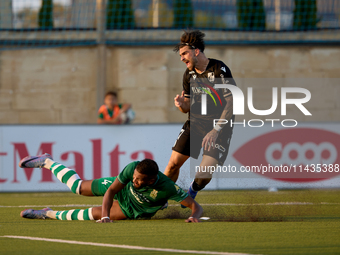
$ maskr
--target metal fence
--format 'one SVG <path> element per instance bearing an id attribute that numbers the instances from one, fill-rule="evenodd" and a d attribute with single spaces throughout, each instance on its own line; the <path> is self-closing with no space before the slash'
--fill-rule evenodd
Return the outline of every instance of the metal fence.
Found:
<path id="1" fill-rule="evenodd" d="M 193 28 L 208 31 L 211 35 L 208 43 L 215 44 L 244 43 L 340 43 L 340 0 L 195 0 L 0 0 L 0 49 L 4 49 L 20 47 L 43 47 L 75 45 L 93 45 L 98 43 L 127 45 L 132 44 L 172 44 L 178 37 L 182 29 Z"/>

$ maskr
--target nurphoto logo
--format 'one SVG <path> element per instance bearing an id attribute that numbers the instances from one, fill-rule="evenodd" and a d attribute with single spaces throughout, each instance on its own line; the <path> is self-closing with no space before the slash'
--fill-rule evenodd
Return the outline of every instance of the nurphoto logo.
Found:
<path id="1" fill-rule="evenodd" d="M 290 87 L 282 87 L 281 90 L 281 116 L 287 116 L 287 105 L 295 105 L 304 115 L 308 116 L 312 115 L 306 108 L 303 104 L 307 103 L 311 99 L 311 95 L 310 91 L 304 88 Z M 233 115 L 244 115 L 245 109 L 245 97 L 241 89 L 234 85 L 228 84 L 215 84 L 211 90 L 217 95 L 216 90 L 219 89 L 229 89 L 233 96 Z M 270 108 L 265 110 L 259 110 L 254 107 L 253 100 L 253 88 L 248 86 L 247 93 L 247 104 L 249 111 L 255 115 L 260 116 L 267 116 L 275 112 L 278 107 L 278 88 L 273 86 L 272 90 L 272 104 Z M 232 126 L 236 124 L 246 126 L 246 123 L 251 127 L 261 127 L 264 125 L 264 121 L 260 119 L 251 119 L 246 122 L 245 119 L 241 122 L 233 122 L 233 120 L 219 119 L 214 119 L 213 124 L 214 128 L 218 122 L 218 124 L 226 124 L 228 123 Z M 275 122 L 281 122 L 282 127 L 293 127 L 297 126 L 298 122 L 294 119 L 265 119 L 265 121 L 270 122 L 273 128 Z M 207 112 L 207 94 L 209 94 L 211 98 L 212 96 L 211 92 L 206 94 L 201 94 L 201 114 L 206 116 Z M 292 94 L 292 93 L 305 95 L 303 98 L 288 98 L 288 94 Z M 289 125 L 286 123 L 292 123 Z"/>

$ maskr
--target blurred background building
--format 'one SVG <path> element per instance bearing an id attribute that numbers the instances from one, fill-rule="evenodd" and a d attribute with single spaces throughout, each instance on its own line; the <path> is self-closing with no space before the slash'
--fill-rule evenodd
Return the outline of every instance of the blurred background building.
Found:
<path id="1" fill-rule="evenodd" d="M 177 123 L 185 120 L 186 116 L 180 113 L 173 104 L 173 97 L 182 91 L 182 76 L 186 67 L 180 63 L 180 57 L 172 51 L 184 29 L 189 28 L 201 29 L 206 33 L 207 57 L 220 59 L 228 65 L 236 78 L 308 78 L 339 78 L 340 44 L 340 1 L 334 0 L 134 0 L 1 0 L 0 5 L 0 124 L 95 123 L 98 106 L 102 103 L 105 91 L 114 90 L 119 93 L 121 103 L 131 102 L 136 112 L 135 123 Z M 312 95 L 318 95 L 318 100 L 309 102 L 314 115 L 308 121 L 340 121 L 340 106 L 335 95 L 340 93 L 340 86 L 324 84 L 324 92 L 320 94 L 320 88 L 311 87 L 307 84 L 300 84 L 311 91 Z M 262 93 L 271 93 L 259 85 L 257 89 L 263 92 L 254 94 L 254 101 L 260 101 L 266 108 L 271 106 L 271 97 L 265 100 Z M 305 116 L 298 112 L 292 118 L 305 122 Z M 276 87 L 285 86 L 279 83 Z"/>

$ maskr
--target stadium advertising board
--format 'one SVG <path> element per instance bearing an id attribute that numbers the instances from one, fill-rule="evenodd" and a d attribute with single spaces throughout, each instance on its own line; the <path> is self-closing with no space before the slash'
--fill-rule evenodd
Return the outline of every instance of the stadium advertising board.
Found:
<path id="1" fill-rule="evenodd" d="M 19 160 L 28 155 L 37 155 L 45 152 L 51 154 L 55 160 L 75 170 L 84 179 L 90 179 L 117 175 L 129 162 L 145 158 L 151 158 L 157 161 L 161 170 L 164 171 L 169 159 L 173 145 L 180 129 L 181 124 L 171 124 L 167 125 L 129 125 L 123 126 L 65 125 L 61 126 L 55 125 L 0 125 L 0 191 L 4 192 L 27 191 L 67 191 L 67 187 L 58 181 L 50 171 L 45 169 L 22 169 L 18 167 Z M 206 189 L 247 189 L 275 187 L 280 188 L 321 188 L 340 187 L 339 176 L 340 152 L 340 124 L 336 123 L 299 123 L 298 127 L 288 129 L 266 125 L 259 129 L 250 128 L 246 126 L 235 127 L 227 160 L 224 166 L 226 171 L 222 173 L 215 173 L 213 179 Z M 192 179 L 189 161 L 182 168 L 178 184 L 187 189 Z M 303 178 L 307 168 L 311 175 L 307 178 Z M 274 169 L 280 170 L 281 175 L 273 175 Z"/>

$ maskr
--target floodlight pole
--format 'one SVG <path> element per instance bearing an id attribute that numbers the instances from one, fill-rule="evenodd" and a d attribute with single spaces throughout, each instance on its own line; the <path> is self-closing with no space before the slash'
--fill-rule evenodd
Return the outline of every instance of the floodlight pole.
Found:
<path id="1" fill-rule="evenodd" d="M 97 33 L 97 75 L 96 98 L 96 109 L 98 110 L 101 105 L 103 104 L 105 91 L 106 87 L 106 44 L 105 34 L 106 26 L 106 11 L 105 0 L 96 0 L 96 19 L 97 27 L 96 25 Z"/>
<path id="2" fill-rule="evenodd" d="M 277 31 L 281 30 L 281 11 L 280 0 L 275 0 L 275 28 Z"/>
<path id="3" fill-rule="evenodd" d="M 159 27 L 159 0 L 153 0 L 152 2 L 153 18 L 153 27 L 155 28 Z"/>
<path id="4" fill-rule="evenodd" d="M 0 28 L 10 29 L 13 28 L 13 17 L 12 4 L 12 0 L 0 0 Z"/>

